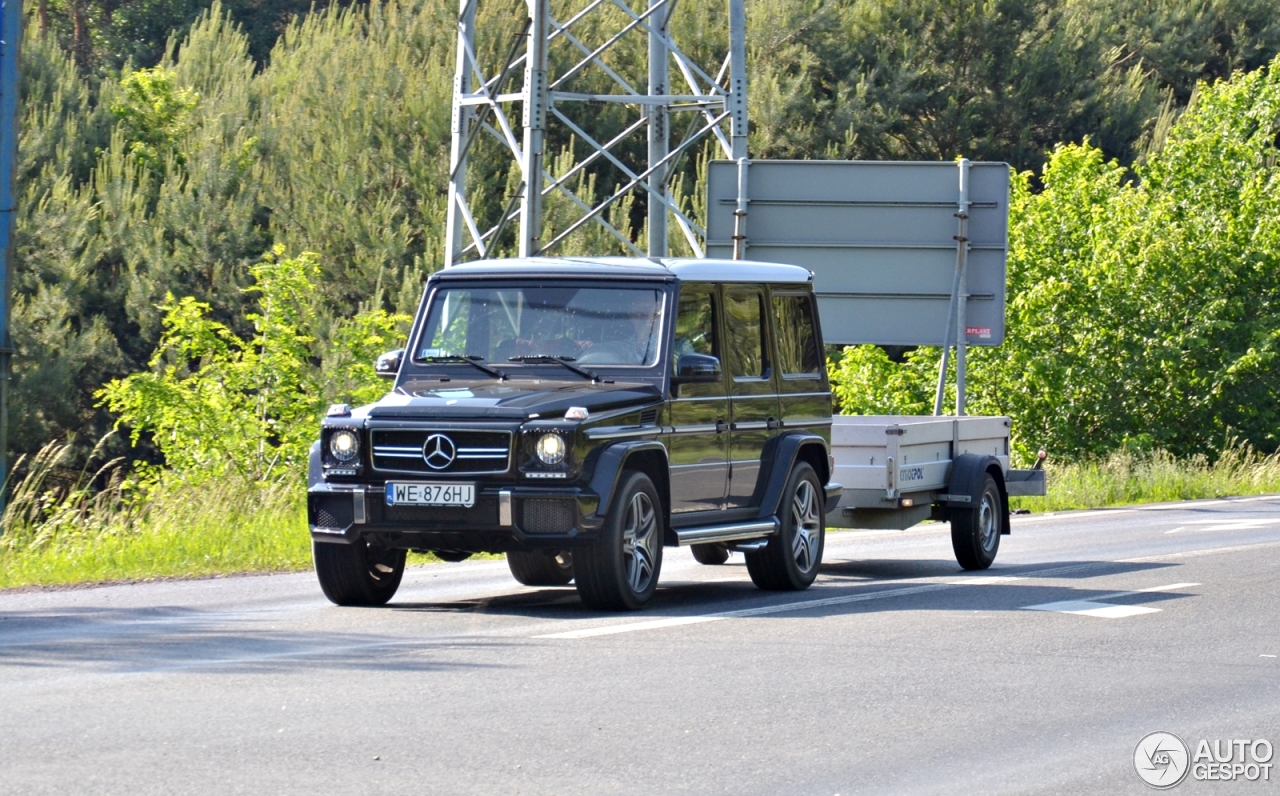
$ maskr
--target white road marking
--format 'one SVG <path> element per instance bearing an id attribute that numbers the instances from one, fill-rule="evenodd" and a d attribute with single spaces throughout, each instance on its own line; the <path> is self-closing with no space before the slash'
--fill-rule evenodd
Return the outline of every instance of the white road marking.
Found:
<path id="1" fill-rule="evenodd" d="M 998 575 L 971 577 L 960 580 L 859 594 L 776 605 L 688 617 L 672 617 L 641 622 L 633 622 L 538 635 L 531 635 L 532 639 L 587 639 L 594 636 L 609 636 L 619 633 L 685 625 L 700 625 L 704 622 L 716 622 L 727 619 L 798 610 L 887 598 L 944 589 L 954 589 L 958 586 L 978 586 L 999 580 L 1022 580 L 1029 577 L 1049 577 L 1113 566 L 1118 563 L 1135 563 L 1176 558 L 1187 558 L 1220 553 L 1236 553 L 1259 548 L 1274 548 L 1280 541 L 1260 541 L 1260 543 L 1233 545 L 1197 550 L 1184 550 L 1178 553 L 1164 553 L 1114 561 L 1100 561 L 1043 569 L 1018 575 Z M 1103 595 L 1103 599 L 1132 594 L 1142 594 L 1142 591 L 1122 591 L 1111 595 Z M 1174 584 L 1160 589 L 1170 589 L 1188 584 Z"/>
<path id="2" fill-rule="evenodd" d="M 1189 528 L 1182 526 L 1164 533 L 1170 534 L 1182 531 L 1207 531 L 1254 530 L 1274 525 L 1280 524 L 1280 518 L 1244 518 L 1246 519 L 1225 520 L 1221 519 L 1209 520 L 1199 520 L 1191 521 L 1187 524 L 1207 526 L 1200 528 Z"/>
<path id="3" fill-rule="evenodd" d="M 1116 592 L 1099 596 L 1090 600 L 1076 600 L 1055 602 L 1022 607 L 1025 610 L 1031 610 L 1072 614 L 1112 619 L 1159 612 L 1161 609 L 1142 606 L 1118 605 L 1105 602 L 1106 600 L 1149 593 L 1169 592 L 1179 589 L 1202 585 L 1198 583 L 1178 583 L 1133 591 Z"/>
<path id="4" fill-rule="evenodd" d="M 1150 555 L 1124 559 L 1112 563 L 1139 563 L 1152 561 L 1169 560 L 1232 552 L 1241 552 L 1250 550 L 1280 546 L 1280 541 L 1270 541 L 1239 545 L 1232 545 L 1216 548 L 1200 549 Z"/>
<path id="5" fill-rule="evenodd" d="M 616 624 L 533 636 L 533 638 L 560 639 L 576 639 L 695 624 L 731 619 L 802 610 L 910 595 L 965 586 L 988 585 L 1015 581 L 1086 567 L 1074 566 L 1034 572 L 1019 576 L 991 576 L 891 589 L 873 592 L 779 604 L 739 610 Z M 1118 592 L 1104 595 L 1099 599 L 1109 599 L 1152 591 L 1165 591 L 1199 584 L 1179 583 L 1147 590 Z M 1125 606 L 1108 606 L 1116 608 L 1125 608 Z M 1143 609 L 1139 613 L 1155 609 Z"/>
<path id="6" fill-rule="evenodd" d="M 726 612 L 625 623 L 550 634 L 533 636 L 534 638 L 565 639 L 583 638 L 715 621 L 832 606 L 953 588 L 953 584 L 928 584 L 924 585 L 866 593 L 772 605 Z"/>
<path id="7" fill-rule="evenodd" d="M 1159 612 L 1160 609 L 1138 606 L 1120 605 L 1081 600 L 1079 601 L 1065 601 L 1025 607 L 1024 610 L 1031 610 L 1064 613 L 1112 619 Z"/>
<path id="8" fill-rule="evenodd" d="M 981 576 L 952 581 L 837 597 L 788 603 L 734 611 L 615 624 L 548 634 L 534 634 L 531 638 L 562 639 L 585 638 L 669 627 L 698 624 L 726 619 L 802 610 L 892 597 L 964 586 L 987 585 L 1026 579 L 1032 577 L 1046 577 L 1105 566 L 1116 562 L 1091 562 L 1086 564 L 1072 565 L 1030 572 L 1023 575 L 995 576 Z M 1144 590 L 1116 592 L 1094 599 L 1102 600 L 1150 592 L 1166 591 L 1201 584 L 1195 583 L 1181 583 Z M 1191 552 L 1205 554 L 1280 544 L 1280 542 L 1268 542 L 1255 545 L 1232 546 Z M 1027 606 L 1024 610 L 1059 610 L 1038 606 Z M 1142 609 L 1126 615 L 1154 612 L 1160 609 Z M 1101 604 L 1081 610 L 1094 611 L 1105 606 Z M 1086 614 L 1102 616 L 1110 612 Z M 1129 606 L 1112 606 L 1118 609 L 1127 609 Z M 1044 606 L 1054 606 L 1058 603 L 1049 603 Z M 1187 555 L 1183 553 L 1167 556 Z"/>
<path id="9" fill-rule="evenodd" d="M 996 576 L 982 576 L 953 581 L 948 581 L 949 585 L 964 586 L 989 585 L 1025 580 L 1029 576 L 1003 575 Z"/>
<path id="10" fill-rule="evenodd" d="M 1015 516 L 1011 518 L 1015 524 L 1032 523 L 1054 519 L 1064 520 L 1102 516 L 1114 516 L 1122 514 L 1219 505 L 1248 503 L 1280 499 L 1280 495 L 1275 494 L 1242 498 L 1194 500 L 1145 505 L 1133 507 L 1085 510 L 1072 510 L 1056 512 L 1048 512 L 1031 516 Z"/>

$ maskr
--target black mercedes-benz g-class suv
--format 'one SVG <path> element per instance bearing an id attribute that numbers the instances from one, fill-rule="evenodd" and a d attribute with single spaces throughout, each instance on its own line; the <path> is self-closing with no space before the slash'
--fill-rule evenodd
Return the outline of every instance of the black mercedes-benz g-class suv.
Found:
<path id="1" fill-rule="evenodd" d="M 308 509 L 316 572 L 326 597 L 342 605 L 382 605 L 398 590 L 408 550 L 430 551 L 449 561 L 478 552 L 505 552 L 514 577 L 526 585 L 564 585 L 574 581 L 585 604 L 606 609 L 639 609 L 653 597 L 665 546 L 689 545 L 702 563 L 721 563 L 731 548 L 744 552 L 751 578 L 764 589 L 805 589 L 817 575 L 823 552 L 826 509 L 841 493 L 830 480 L 831 400 L 811 273 L 799 267 L 741 261 L 541 258 L 479 262 L 442 270 L 430 278 L 406 348 L 380 357 L 377 370 L 395 380 L 393 390 L 372 406 L 331 406 L 310 456 Z"/>

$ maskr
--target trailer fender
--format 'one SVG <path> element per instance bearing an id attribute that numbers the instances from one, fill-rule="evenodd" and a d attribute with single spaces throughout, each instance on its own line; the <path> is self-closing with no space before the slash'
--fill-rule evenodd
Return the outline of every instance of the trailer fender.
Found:
<path id="1" fill-rule="evenodd" d="M 981 492 L 984 476 L 990 474 L 995 481 L 1000 493 L 1003 512 L 1002 535 L 1009 535 L 1011 528 L 1008 491 L 999 460 L 992 456 L 973 454 L 962 454 L 952 465 L 948 483 L 947 494 L 939 495 L 937 502 L 944 506 L 946 512 L 971 508 L 974 497 Z"/>
<path id="2" fill-rule="evenodd" d="M 820 481 L 825 486 L 830 480 L 828 459 L 829 449 L 825 440 L 818 435 L 807 433 L 790 433 L 775 438 L 767 445 L 761 458 L 760 482 L 757 486 L 757 494 L 762 495 L 757 517 L 762 520 L 776 516 L 794 464 L 800 458 L 811 459 Z"/>

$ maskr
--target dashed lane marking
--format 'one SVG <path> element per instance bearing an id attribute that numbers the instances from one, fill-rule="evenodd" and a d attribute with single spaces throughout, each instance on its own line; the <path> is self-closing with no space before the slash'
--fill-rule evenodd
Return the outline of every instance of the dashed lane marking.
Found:
<path id="1" fill-rule="evenodd" d="M 718 621 L 733 618 L 739 618 L 810 609 L 956 588 L 956 584 L 938 583 L 836 597 L 763 606 L 747 609 L 619 624 L 534 636 L 534 638 L 561 639 L 575 639 Z"/>
<path id="2" fill-rule="evenodd" d="M 1025 606 L 1022 610 L 1031 610 L 1073 614 L 1101 618 L 1114 619 L 1158 612 L 1162 609 L 1141 606 L 1107 603 L 1108 600 L 1150 593 L 1170 592 L 1179 589 L 1202 585 L 1198 583 L 1178 583 L 1132 591 L 1116 592 L 1099 596 L 1091 600 L 1078 600 L 1054 602 L 1029 606 Z"/>
<path id="3" fill-rule="evenodd" d="M 1222 519 L 1189 521 L 1186 525 L 1205 526 L 1192 528 L 1185 525 L 1164 532 L 1166 535 L 1186 531 L 1215 531 L 1254 530 L 1280 524 L 1280 518 L 1246 518 L 1228 520 Z"/>
<path id="4" fill-rule="evenodd" d="M 531 636 L 540 639 L 578 639 L 697 624 L 778 613 L 806 610 L 952 589 L 967 586 L 993 585 L 1099 566 L 1105 562 L 1099 562 L 1090 565 L 1054 568 L 1020 575 L 978 577 L 941 583 L 926 584 L 812 600 L 785 603 L 731 611 L 623 623 Z M 1160 610 L 1131 606 L 1115 605 L 1089 601 L 1070 601 L 1025 607 L 1029 610 L 1042 610 L 1066 612 L 1111 618 L 1154 612 Z M 1103 595 L 1096 600 L 1112 599 L 1150 592 L 1161 592 L 1198 585 L 1197 583 L 1180 583 L 1143 590 L 1116 592 Z"/>
<path id="5" fill-rule="evenodd" d="M 1081 510 L 1071 510 L 1038 514 L 1031 516 L 1013 516 L 1012 521 L 1016 524 L 1036 523 L 1051 520 L 1068 520 L 1104 516 L 1112 517 L 1124 514 L 1200 508 L 1208 506 L 1273 501 L 1280 499 L 1280 495 L 1273 494 L 1244 498 L 1237 498 L 1194 500 L 1166 503 L 1150 504 L 1136 507 Z"/>

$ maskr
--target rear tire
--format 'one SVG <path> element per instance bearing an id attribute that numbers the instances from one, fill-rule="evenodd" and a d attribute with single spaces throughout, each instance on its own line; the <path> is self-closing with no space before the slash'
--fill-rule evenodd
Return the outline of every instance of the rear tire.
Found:
<path id="1" fill-rule="evenodd" d="M 567 551 L 511 551 L 506 554 L 508 566 L 514 578 L 524 586 L 564 586 L 570 583 L 574 576 L 572 554 Z"/>
<path id="2" fill-rule="evenodd" d="M 779 531 L 771 537 L 763 550 L 745 554 L 748 571 L 753 581 L 759 588 L 767 590 L 804 590 L 815 580 L 821 565 L 825 534 L 824 492 L 815 472 L 809 464 L 801 462 L 795 465 L 788 482 L 780 509 L 781 521 Z"/>
<path id="3" fill-rule="evenodd" d="M 691 550 L 696 561 L 701 564 L 714 566 L 723 564 L 728 560 L 730 553 L 725 543 L 704 543 L 692 545 Z"/>
<path id="4" fill-rule="evenodd" d="M 950 520 L 953 549 L 958 562 L 965 570 L 982 570 L 988 568 L 996 558 L 1004 525 L 1003 502 L 995 480 L 988 472 L 984 477 L 980 493 L 974 495 L 970 508 L 951 511 Z"/>
<path id="5" fill-rule="evenodd" d="M 630 471 L 624 473 L 598 540 L 589 546 L 575 550 L 574 565 L 576 586 L 583 602 L 591 608 L 609 610 L 636 610 L 646 605 L 655 593 L 662 561 L 664 528 L 662 504 L 650 479 L 642 472 Z"/>
<path id="6" fill-rule="evenodd" d="M 343 606 L 380 606 L 388 602 L 398 589 L 404 572 L 406 557 L 406 550 L 393 550 L 372 546 L 362 539 L 349 544 L 313 542 L 313 557 L 315 569 L 322 591 L 332 603 Z"/>

